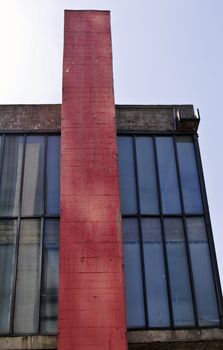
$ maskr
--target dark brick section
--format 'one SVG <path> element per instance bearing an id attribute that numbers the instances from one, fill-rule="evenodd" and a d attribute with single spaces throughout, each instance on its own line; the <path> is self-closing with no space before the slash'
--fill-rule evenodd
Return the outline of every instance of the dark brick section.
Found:
<path id="1" fill-rule="evenodd" d="M 0 105 L 0 130 L 48 130 L 52 130 L 59 131 L 61 126 L 61 104 L 55 104 L 51 105 Z"/>
<path id="2" fill-rule="evenodd" d="M 118 131 L 154 131 L 163 132 L 174 131 L 178 130 L 177 125 L 177 115 L 180 115 L 182 119 L 188 119 L 186 121 L 195 120 L 194 110 L 192 105 L 116 105 L 116 122 Z M 196 131 L 194 128 L 194 123 L 191 124 L 187 123 L 185 124 L 186 128 L 181 122 L 181 130 L 190 131 Z"/>

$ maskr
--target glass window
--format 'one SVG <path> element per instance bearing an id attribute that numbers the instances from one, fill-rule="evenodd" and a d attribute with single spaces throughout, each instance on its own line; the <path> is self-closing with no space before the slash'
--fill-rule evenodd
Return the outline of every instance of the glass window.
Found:
<path id="1" fill-rule="evenodd" d="M 138 171 L 139 192 L 140 204 L 140 208 L 141 214 L 158 214 L 159 212 L 158 196 L 157 191 L 157 185 L 155 165 L 154 156 L 153 141 L 153 137 L 137 137 L 136 140 L 137 167 Z"/>
<path id="2" fill-rule="evenodd" d="M 166 327 L 170 326 L 169 312 L 166 275 L 163 249 L 161 228 L 160 219 L 154 218 L 150 218 L 144 219 L 143 217 L 142 221 L 143 243 L 145 266 L 145 276 L 146 282 L 147 298 L 149 314 L 149 323 L 150 327 Z"/>
<path id="3" fill-rule="evenodd" d="M 59 226 L 60 204 L 60 137 L 56 135 L 12 135 L 8 134 L 0 137 L 0 218 L 0 334 L 36 334 L 40 332 L 44 334 L 55 334 L 57 330 L 58 282 L 59 258 Z"/>
<path id="4" fill-rule="evenodd" d="M 186 251 L 184 236 L 183 224 L 181 219 L 166 218 L 164 222 L 165 228 L 167 251 L 171 290 L 174 321 L 175 326 L 193 326 L 195 322 L 194 319 L 193 307 L 191 290 Z"/>
<path id="5" fill-rule="evenodd" d="M 202 218 L 187 218 L 187 226 L 189 239 L 189 243 L 191 256 L 194 281 L 196 297 L 198 312 L 199 322 L 200 326 L 216 326 L 220 323 L 215 289 L 211 264 L 210 257 L 209 248 L 206 231 L 204 219 Z"/>
<path id="6" fill-rule="evenodd" d="M 47 214 L 55 214 L 59 215 L 60 211 L 60 136 L 56 135 L 57 136 L 48 136 L 47 145 L 47 165 L 46 188 L 46 206 Z"/>
<path id="7" fill-rule="evenodd" d="M 151 328 L 220 326 L 219 311 L 215 287 L 220 288 L 212 270 L 212 265 L 206 231 L 205 218 L 207 214 L 203 210 L 200 183 L 197 162 L 194 142 L 194 138 L 190 136 L 171 136 L 137 135 L 119 136 L 119 159 L 120 179 L 124 242 L 127 312 L 128 328 Z"/>
<path id="8" fill-rule="evenodd" d="M 157 151 L 158 163 L 160 182 L 163 211 L 164 214 L 181 214 L 181 207 L 178 182 L 174 149 L 173 141 L 172 137 L 157 137 L 156 139 Z"/>
<path id="9" fill-rule="evenodd" d="M 44 333 L 56 333 L 57 329 L 57 315 L 58 293 L 59 266 L 59 219 L 46 219 L 45 222 L 44 229 L 43 252 L 43 266 L 42 277 L 41 300 L 41 331 Z"/>
<path id="10" fill-rule="evenodd" d="M 142 272 L 141 267 L 140 248 L 138 226 L 137 219 L 124 219 L 123 222 L 124 244 L 125 273 L 126 287 L 127 318 L 127 323 L 129 328 L 145 327 L 144 301 L 143 295 Z"/>
<path id="11" fill-rule="evenodd" d="M 191 136 L 181 136 L 176 138 L 177 144 L 177 149 L 179 161 L 179 166 L 181 179 L 184 204 L 185 212 L 189 214 L 192 213 L 202 213 L 203 211 L 201 195 L 197 167 L 195 155 L 193 142 Z"/>
<path id="12" fill-rule="evenodd" d="M 133 146 L 133 142 L 131 137 L 118 137 L 118 153 L 120 178 L 121 196 L 121 206 L 123 214 L 133 214 L 137 212 L 136 190 L 135 175 L 134 163 Z"/>
<path id="13" fill-rule="evenodd" d="M 0 216 L 18 216 L 19 204 L 20 189 L 21 181 L 21 175 L 23 152 L 23 148 L 24 140 L 23 136 L 6 136 L 5 139 L 4 155 L 2 167 L 1 181 L 0 190 Z"/>
<path id="14" fill-rule="evenodd" d="M 41 221 L 33 219 L 23 220 L 21 222 L 19 246 L 17 275 L 16 292 L 15 306 L 14 327 L 15 333 L 34 333 L 38 332 L 38 297 L 40 273 L 40 237 Z"/>
<path id="15" fill-rule="evenodd" d="M 41 215 L 43 212 L 43 189 L 44 167 L 44 136 L 28 136 L 26 142 L 25 162 L 24 175 L 23 185 L 22 208 L 22 215 L 32 216 L 35 215 Z"/>
<path id="16" fill-rule="evenodd" d="M 10 319 L 11 313 L 12 295 L 14 275 L 15 261 L 15 252 L 16 230 L 16 220 L 1 220 L 0 223 L 0 334 L 7 334 L 10 330 Z"/>

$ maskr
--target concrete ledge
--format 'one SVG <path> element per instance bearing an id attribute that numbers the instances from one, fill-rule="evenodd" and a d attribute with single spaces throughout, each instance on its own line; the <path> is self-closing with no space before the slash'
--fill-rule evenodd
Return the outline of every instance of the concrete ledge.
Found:
<path id="1" fill-rule="evenodd" d="M 223 329 L 213 328 L 214 329 L 190 330 L 177 330 L 173 331 L 169 330 L 159 330 L 137 331 L 128 331 L 128 337 L 129 349 L 133 350 L 137 349 L 146 350 L 157 350 L 155 349 L 164 350 L 173 350 L 171 349 L 187 350 L 191 349 L 196 350 L 223 350 Z"/>
<path id="2" fill-rule="evenodd" d="M 61 105 L 57 104 L 52 105 L 0 105 L 0 131 L 4 130 L 21 131 L 28 130 L 35 131 L 42 130 L 46 130 L 60 131 L 61 119 Z"/>
<path id="3" fill-rule="evenodd" d="M 28 336 L 0 336 L 0 350 L 40 350 L 57 349 L 57 336 L 30 336 L 26 335 Z"/>
<path id="4" fill-rule="evenodd" d="M 192 122 L 193 120 L 198 121 L 194 116 L 194 110 L 192 105 L 116 105 L 116 123 L 118 132 L 127 131 L 148 131 L 171 132 L 177 130 L 176 125 L 176 110 L 179 110 L 182 120 L 187 120 L 187 123 L 182 123 L 180 131 L 188 131 L 193 132 L 197 130 Z"/>

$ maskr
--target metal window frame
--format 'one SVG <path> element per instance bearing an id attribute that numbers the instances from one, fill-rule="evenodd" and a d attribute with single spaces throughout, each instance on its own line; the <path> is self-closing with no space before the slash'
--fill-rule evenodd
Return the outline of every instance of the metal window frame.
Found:
<path id="1" fill-rule="evenodd" d="M 184 132 L 180 131 L 168 132 L 164 131 L 160 132 L 140 130 L 136 131 L 128 130 L 121 130 L 117 132 L 117 137 L 131 137 L 133 145 L 134 168 L 137 204 L 137 213 L 134 214 L 122 215 L 122 219 L 129 218 L 134 218 L 138 221 L 142 271 L 142 277 L 144 301 L 145 327 L 139 327 L 129 328 L 128 331 L 148 329 L 160 330 L 165 329 L 173 330 L 178 329 L 198 329 L 219 328 L 223 328 L 223 306 L 222 293 L 215 249 L 211 224 L 204 178 L 202 166 L 197 133 L 189 131 Z M 166 283 L 168 298 L 170 322 L 170 327 L 150 327 L 149 324 L 146 287 L 144 257 L 141 218 L 159 218 L 161 224 L 162 242 L 166 276 Z M 187 228 L 186 219 L 191 217 L 202 218 L 204 219 L 207 234 L 213 278 L 218 307 L 220 322 L 219 326 L 214 325 L 204 326 L 199 325 L 198 313 L 193 275 Z M 187 260 L 192 298 L 192 303 L 194 314 L 195 326 L 174 326 L 173 309 L 171 295 L 168 261 L 167 255 L 164 222 L 164 218 L 180 218 L 183 225 Z M 137 166 L 136 137 L 140 136 L 150 136 L 153 140 L 153 145 L 155 164 L 155 169 L 157 182 L 158 198 L 160 214 L 141 214 L 140 206 L 138 172 Z M 167 136 L 172 137 L 174 149 L 174 153 L 181 206 L 182 211 L 181 214 L 164 214 L 162 206 L 161 192 L 157 153 L 156 140 L 156 136 Z M 179 161 L 176 143 L 176 136 L 191 136 L 193 143 L 197 168 L 199 184 L 200 186 L 203 209 L 203 213 L 195 214 L 186 214 L 184 206 L 182 185 L 180 176 Z"/>
<path id="2" fill-rule="evenodd" d="M 6 136 L 23 136 L 23 147 L 22 158 L 19 199 L 18 204 L 18 215 L 6 215 L 0 216 L 0 220 L 15 220 L 17 225 L 16 229 L 15 250 L 15 254 L 13 272 L 12 292 L 10 316 L 10 324 L 8 333 L 0 333 L 0 336 L 19 336 L 24 335 L 28 336 L 33 335 L 56 335 L 58 332 L 40 332 L 40 326 L 41 300 L 43 261 L 43 239 L 45 219 L 60 219 L 60 214 L 46 214 L 46 192 L 47 158 L 48 151 L 47 153 L 48 136 L 60 136 L 61 132 L 53 130 L 12 130 L 1 130 L 0 135 L 2 137 L 0 155 L 0 185 L 1 187 L 2 176 L 5 145 L 5 140 Z M 16 284 L 18 264 L 19 241 L 20 237 L 21 220 L 25 219 L 36 219 L 40 220 L 40 225 L 41 229 L 40 234 L 40 259 L 38 289 L 38 309 L 37 332 L 31 333 L 15 333 L 13 328 L 15 308 L 16 290 Z M 43 170 L 42 189 L 43 193 L 42 200 L 42 213 L 39 215 L 22 215 L 22 198 L 24 179 L 25 160 L 27 139 L 28 136 L 44 136 L 44 149 Z"/>

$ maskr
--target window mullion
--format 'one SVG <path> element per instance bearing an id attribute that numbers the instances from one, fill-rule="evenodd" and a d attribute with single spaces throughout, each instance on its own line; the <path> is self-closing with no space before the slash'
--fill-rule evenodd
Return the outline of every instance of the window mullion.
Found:
<path id="1" fill-rule="evenodd" d="M 170 277 L 168 263 L 167 253 L 166 244 L 165 233 L 164 222 L 163 211 L 161 193 L 160 181 L 158 165 L 157 151 L 156 146 L 155 137 L 153 134 L 153 143 L 154 153 L 155 165 L 157 177 L 158 194 L 159 204 L 160 216 L 161 222 L 162 242 L 164 257 L 165 266 L 166 274 L 166 279 L 168 298 L 169 312 L 170 318 L 171 328 L 174 328 L 173 307 L 172 306 L 172 298 L 170 284 Z"/>
<path id="2" fill-rule="evenodd" d="M 5 134 L 3 134 L 2 139 L 1 149 L 0 156 L 0 189 L 1 187 L 1 182 L 3 167 L 3 159 L 4 155 L 5 143 Z"/>
<path id="3" fill-rule="evenodd" d="M 38 318 L 39 316 L 38 323 L 38 330 L 40 334 L 41 324 L 40 326 L 41 318 L 41 296 L 42 282 L 43 262 L 43 250 L 44 230 L 44 226 L 45 222 L 44 217 L 45 219 L 46 205 L 46 184 L 47 164 L 47 154 L 48 138 L 46 133 L 45 137 L 44 148 L 44 167 L 43 186 L 42 206 L 42 211 L 43 215 L 41 219 L 41 231 L 40 250 L 40 265 L 39 284 L 39 307 Z"/>

